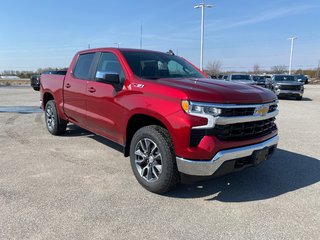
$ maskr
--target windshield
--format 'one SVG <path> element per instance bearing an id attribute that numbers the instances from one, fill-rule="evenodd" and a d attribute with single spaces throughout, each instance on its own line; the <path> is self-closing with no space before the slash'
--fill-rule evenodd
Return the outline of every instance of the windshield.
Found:
<path id="1" fill-rule="evenodd" d="M 246 80 L 244 81 L 249 81 L 249 80 L 251 81 L 252 80 L 250 75 L 232 75 L 231 80 L 241 81 Z"/>
<path id="2" fill-rule="evenodd" d="M 148 79 L 171 78 L 205 78 L 205 76 L 203 75 L 194 67 L 191 64 L 179 57 L 163 53 L 157 52 L 130 51 L 129 51 L 122 50 L 122 54 L 123 54 L 130 67 L 135 75 L 139 77 Z"/>
<path id="3" fill-rule="evenodd" d="M 276 82 L 283 81 L 296 81 L 295 77 L 293 76 L 287 75 L 283 75 L 285 76 L 275 76 L 275 80 Z"/>

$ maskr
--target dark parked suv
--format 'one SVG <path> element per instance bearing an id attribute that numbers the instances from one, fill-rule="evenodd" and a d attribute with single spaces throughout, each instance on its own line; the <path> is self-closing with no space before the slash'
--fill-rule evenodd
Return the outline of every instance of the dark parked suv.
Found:
<path id="1" fill-rule="evenodd" d="M 305 83 L 303 84 L 308 84 L 308 77 L 304 75 L 296 75 L 297 80 L 300 82 Z"/>
<path id="2" fill-rule="evenodd" d="M 32 75 L 30 79 L 32 88 L 36 91 L 39 91 L 40 89 L 40 83 L 41 75 Z M 53 74 L 60 75 L 64 75 L 68 72 L 65 70 L 59 70 L 55 71 L 46 71 L 41 74 Z"/>
<path id="3" fill-rule="evenodd" d="M 40 75 L 32 75 L 30 79 L 30 83 L 32 88 L 36 91 L 39 91 L 40 89 Z"/>
<path id="4" fill-rule="evenodd" d="M 274 80 L 276 84 L 275 87 L 275 92 L 278 97 L 282 97 L 289 96 L 294 97 L 298 100 L 301 100 L 303 96 L 304 88 L 304 84 L 298 81 L 296 77 L 293 75 L 273 75 L 273 82 Z"/>
<path id="5" fill-rule="evenodd" d="M 267 88 L 271 90 L 274 90 L 274 86 L 273 82 L 271 78 L 267 78 L 266 76 L 262 75 L 258 76 L 260 75 L 255 75 L 251 77 L 253 78 L 253 80 L 256 84 L 257 85 L 262 87 Z"/>

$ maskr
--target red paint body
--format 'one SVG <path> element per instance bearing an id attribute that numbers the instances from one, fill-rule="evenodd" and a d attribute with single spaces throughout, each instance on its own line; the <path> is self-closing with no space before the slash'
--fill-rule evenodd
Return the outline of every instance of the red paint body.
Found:
<path id="1" fill-rule="evenodd" d="M 220 150 L 252 144 L 261 142 L 276 135 L 277 130 L 264 137 L 243 141 L 222 141 L 213 136 L 205 136 L 197 147 L 189 147 L 190 132 L 192 127 L 205 124 L 207 120 L 203 118 L 192 116 L 185 113 L 181 107 L 181 100 L 215 103 L 254 104 L 274 101 L 276 97 L 272 92 L 258 87 L 209 79 L 163 79 L 155 80 L 141 79 L 134 75 L 124 57 L 119 49 L 111 48 L 103 48 L 83 51 L 76 54 L 65 76 L 57 75 L 41 75 L 41 99 L 45 105 L 45 94 L 50 94 L 55 100 L 59 116 L 64 119 L 109 139 L 124 146 L 127 144 L 126 134 L 129 120 L 137 114 L 147 115 L 160 121 L 168 130 L 172 139 L 176 155 L 188 159 L 210 159 Z M 90 52 L 110 52 L 116 55 L 125 73 L 125 80 L 122 90 L 116 91 L 112 85 L 93 81 L 75 79 L 72 73 L 79 54 Z"/>

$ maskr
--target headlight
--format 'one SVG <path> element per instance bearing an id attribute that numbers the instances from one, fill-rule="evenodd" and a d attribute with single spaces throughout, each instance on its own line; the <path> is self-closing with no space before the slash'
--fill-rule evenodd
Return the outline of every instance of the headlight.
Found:
<path id="1" fill-rule="evenodd" d="M 194 116 L 206 118 L 208 121 L 206 125 L 193 127 L 194 128 L 199 128 L 197 129 L 204 128 L 211 128 L 215 126 L 215 123 L 217 118 L 221 113 L 221 109 L 214 106 L 208 103 L 190 102 L 187 100 L 182 100 L 181 103 L 182 108 L 186 113 L 191 115 Z"/>
<path id="2" fill-rule="evenodd" d="M 198 116 L 201 115 L 210 115 L 216 117 L 220 115 L 221 113 L 221 109 L 213 106 L 210 106 L 210 104 L 194 102 L 190 102 L 186 100 L 182 100 L 181 105 L 184 111 L 189 114 Z"/>

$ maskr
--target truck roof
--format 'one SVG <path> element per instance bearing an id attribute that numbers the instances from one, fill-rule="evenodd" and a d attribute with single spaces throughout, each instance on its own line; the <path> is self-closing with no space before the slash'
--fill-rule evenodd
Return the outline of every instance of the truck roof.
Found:
<path id="1" fill-rule="evenodd" d="M 119 52 L 125 51 L 142 52 L 152 52 L 165 53 L 163 52 L 152 50 L 142 49 L 126 48 L 107 47 L 103 48 L 97 48 L 82 50 L 77 53 L 78 54 L 91 52 L 106 51 L 111 51 L 109 50 L 116 51 L 121 51 Z"/>

